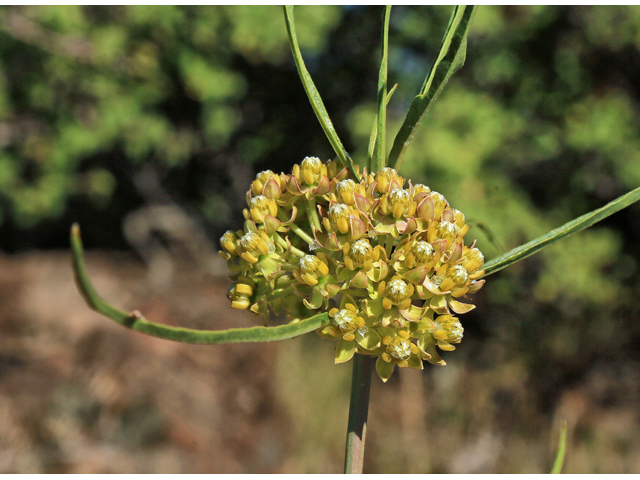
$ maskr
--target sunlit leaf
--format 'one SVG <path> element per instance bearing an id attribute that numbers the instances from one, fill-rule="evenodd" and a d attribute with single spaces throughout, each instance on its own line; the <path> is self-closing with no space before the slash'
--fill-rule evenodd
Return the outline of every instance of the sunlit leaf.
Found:
<path id="1" fill-rule="evenodd" d="M 591 226 L 609 216 L 640 200 L 640 187 L 621 196 L 604 206 L 579 217 L 535 239 L 489 261 L 484 265 L 485 277 L 544 249 L 567 236 L 578 232 Z"/>
<path id="2" fill-rule="evenodd" d="M 477 6 L 455 6 L 442 42 L 438 56 L 431 69 L 418 95 L 413 99 L 404 121 L 395 139 L 389 157 L 388 165 L 393 168 L 398 169 L 418 127 L 450 78 L 464 63 L 466 55 L 467 35 Z"/>
<path id="3" fill-rule="evenodd" d="M 386 152 L 386 117 L 387 95 L 388 50 L 388 35 L 391 7 L 389 4 L 385 9 L 384 23 L 383 27 L 382 58 L 379 73 L 377 103 L 378 107 L 376 121 L 377 127 L 375 144 L 371 167 L 372 171 L 376 172 L 385 166 Z"/>
<path id="4" fill-rule="evenodd" d="M 560 474 L 563 466 L 566 453 L 566 441 L 567 425 L 566 420 L 563 420 L 561 424 L 558 449 L 557 455 L 552 469 L 551 474 Z"/>
<path id="5" fill-rule="evenodd" d="M 78 287 L 87 303 L 92 309 L 126 327 L 151 336 L 185 343 L 206 344 L 274 341 L 290 338 L 313 331 L 327 325 L 330 317 L 326 312 L 293 324 L 271 327 L 254 327 L 214 331 L 172 327 L 151 322 L 145 319 L 139 312 L 127 313 L 112 306 L 103 300 L 96 292 L 86 273 L 83 257 L 83 250 L 79 226 L 75 223 L 71 230 L 71 242 L 74 272 Z"/>
<path id="6" fill-rule="evenodd" d="M 295 30 L 293 6 L 284 6 L 285 20 L 295 63 L 304 87 L 313 109 L 327 137 L 340 161 L 346 166 L 348 166 L 355 180 L 360 181 L 356 171 L 352 160 L 344 148 L 334 128 L 318 91 L 304 63 L 299 46 Z"/>
<path id="7" fill-rule="evenodd" d="M 378 113 L 376 113 L 373 123 L 369 139 L 368 151 L 367 162 L 367 168 L 369 172 L 372 172 L 372 161 L 377 138 L 378 124 Z M 386 104 L 388 104 L 393 94 L 396 90 L 398 86 L 397 82 L 388 93 L 386 99 Z"/>

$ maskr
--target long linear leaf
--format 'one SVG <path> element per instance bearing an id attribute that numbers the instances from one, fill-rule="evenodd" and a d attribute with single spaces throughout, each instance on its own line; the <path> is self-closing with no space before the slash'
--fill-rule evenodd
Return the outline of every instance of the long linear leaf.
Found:
<path id="1" fill-rule="evenodd" d="M 560 474 L 564 463 L 566 452 L 567 421 L 563 419 L 561 425 L 559 438 L 559 442 L 557 455 L 552 468 L 551 474 Z"/>
<path id="2" fill-rule="evenodd" d="M 379 73 L 377 103 L 378 107 L 377 118 L 377 127 L 372 166 L 372 171 L 377 172 L 385 166 L 386 154 L 386 109 L 388 61 L 388 36 L 391 7 L 389 4 L 385 9 L 383 27 L 382 58 Z"/>
<path id="3" fill-rule="evenodd" d="M 97 293 L 86 273 L 84 262 L 83 250 L 79 226 L 74 224 L 71 230 L 71 243 L 75 278 L 79 289 L 90 308 L 103 315 L 130 329 L 152 336 L 184 343 L 207 344 L 250 342 L 261 342 L 281 340 L 298 336 L 325 326 L 329 323 L 329 317 L 327 313 L 320 314 L 296 323 L 273 327 L 256 327 L 211 331 L 166 326 L 148 321 L 139 312 L 127 313 L 112 306 L 103 300 Z"/>
<path id="4" fill-rule="evenodd" d="M 378 113 L 376 113 L 372 126 L 372 130 L 371 130 L 368 148 L 368 155 L 367 168 L 368 172 L 372 172 L 371 167 L 372 160 L 374 153 L 375 146 L 377 137 L 378 123 Z M 386 104 L 387 106 L 393 94 L 396 90 L 398 86 L 397 82 L 391 89 L 388 93 L 386 97 Z"/>
<path id="5" fill-rule="evenodd" d="M 427 77 L 418 95 L 413 99 L 402 126 L 395 138 L 389 157 L 389 166 L 398 169 L 415 134 L 417 129 L 429 111 L 433 103 L 438 97 L 451 76 L 463 65 L 466 57 L 467 35 L 477 6 L 460 6 L 455 6 L 442 42 L 438 56 Z"/>
<path id="6" fill-rule="evenodd" d="M 640 187 L 621 196 L 604 206 L 579 217 L 537 238 L 487 262 L 484 267 L 485 271 L 485 277 L 540 251 L 567 236 L 578 232 L 591 226 L 609 216 L 640 200 Z"/>
<path id="7" fill-rule="evenodd" d="M 295 63 L 304 88 L 314 111 L 324 131 L 336 154 L 342 163 L 349 168 L 355 180 L 359 182 L 359 178 L 352 160 L 344 148 L 331 121 L 318 91 L 304 63 L 296 35 L 293 8 L 290 4 L 284 7 L 284 15 L 291 47 Z"/>

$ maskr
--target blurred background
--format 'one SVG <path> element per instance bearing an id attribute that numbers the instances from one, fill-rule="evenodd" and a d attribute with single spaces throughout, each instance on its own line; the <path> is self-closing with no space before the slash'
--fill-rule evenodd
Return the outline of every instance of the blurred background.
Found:
<path id="1" fill-rule="evenodd" d="M 0 8 L 0 473 L 336 473 L 342 470 L 351 365 L 333 366 L 333 344 L 313 334 L 273 344 L 198 346 L 176 344 L 128 331 L 88 310 L 74 287 L 69 263 L 68 234 L 72 221 L 81 222 L 90 274 L 102 295 L 124 310 L 137 308 L 155 322 L 210 329 L 257 325 L 261 321 L 229 307 L 224 264 L 216 254 L 221 233 L 240 227 L 246 189 L 260 170 L 287 171 L 306 156 L 334 156 L 305 96 L 292 61 L 281 7 L 18 6 Z M 462 317 L 466 337 L 454 353 L 443 354 L 448 366 L 396 372 L 387 384 L 373 380 L 365 471 L 371 473 L 542 473 L 551 470 L 561 418 L 568 421 L 567 473 L 640 473 L 640 277 L 640 206 L 634 205 L 592 228 L 489 278 L 475 299 L 478 309 Z M 482 6 L 471 29 L 466 66 L 454 76 L 416 136 L 399 173 L 444 194 L 453 206 L 464 211 L 486 259 L 493 257 L 608 202 L 640 184 L 640 7 L 496 7 Z M 364 161 L 375 105 L 383 7 L 297 7 L 297 31 L 306 62 L 344 144 L 357 161 Z M 390 84 L 400 84 L 388 108 L 390 142 L 434 59 L 452 7 L 393 7 L 390 35 Z"/>

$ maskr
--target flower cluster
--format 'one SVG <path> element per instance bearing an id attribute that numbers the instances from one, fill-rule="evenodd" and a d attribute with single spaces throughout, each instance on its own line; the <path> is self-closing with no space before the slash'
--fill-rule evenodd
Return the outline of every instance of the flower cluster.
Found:
<path id="1" fill-rule="evenodd" d="M 221 239 L 221 256 L 227 261 L 233 283 L 228 293 L 232 308 L 247 309 L 266 318 L 272 313 L 285 314 L 293 323 L 327 311 L 331 322 L 317 331 L 322 337 L 337 341 L 335 362 L 347 362 L 356 353 L 377 356 L 376 370 L 384 382 L 388 379 L 396 366 L 423 369 L 422 360 L 445 365 L 435 348 L 451 352 L 462 339 L 463 329 L 456 315 L 470 311 L 474 306 L 457 300 L 482 288 L 484 255 L 473 245 L 464 246 L 464 237 L 469 228 L 462 212 L 450 206 L 444 196 L 423 185 L 406 182 L 393 168 L 384 168 L 375 174 L 364 171 L 361 179 L 354 179 L 348 170 L 335 161 L 324 163 L 316 157 L 307 157 L 288 174 L 265 171 L 258 174 L 247 194 L 244 230 L 226 232 Z"/>

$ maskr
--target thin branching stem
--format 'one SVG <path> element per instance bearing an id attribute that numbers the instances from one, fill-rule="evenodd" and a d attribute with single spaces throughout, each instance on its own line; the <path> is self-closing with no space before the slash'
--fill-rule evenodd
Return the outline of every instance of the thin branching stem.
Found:
<path id="1" fill-rule="evenodd" d="M 291 223 L 289 226 L 294 233 L 303 240 L 310 245 L 314 243 L 315 241 L 314 239 L 297 225 L 295 223 Z"/>
<path id="2" fill-rule="evenodd" d="M 321 224 L 317 213 L 315 200 L 312 198 L 306 200 L 306 206 L 309 223 L 317 229 L 322 230 Z"/>

